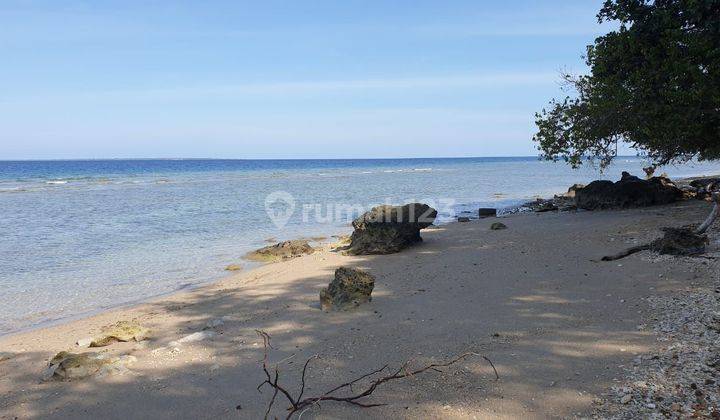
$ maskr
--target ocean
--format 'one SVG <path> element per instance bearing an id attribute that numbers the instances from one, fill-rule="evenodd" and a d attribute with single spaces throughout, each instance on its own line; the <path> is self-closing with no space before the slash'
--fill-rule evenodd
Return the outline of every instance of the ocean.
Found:
<path id="1" fill-rule="evenodd" d="M 507 208 L 533 198 L 566 191 L 569 185 L 600 178 L 616 180 L 623 169 L 641 176 L 643 161 L 635 157 L 621 158 L 603 174 L 591 167 L 574 170 L 561 163 L 544 162 L 532 157 L 507 158 L 386 159 L 378 160 L 124 160 L 0 161 L 0 335 L 84 315 L 207 283 L 227 275 L 223 267 L 234 262 L 252 266 L 241 258 L 246 252 L 267 245 L 268 241 L 349 233 L 351 218 L 377 204 L 398 204 L 414 201 L 426 202 L 441 210 L 436 223 L 446 223 L 463 211 L 475 211 L 479 206 Z M 659 169 L 674 177 L 720 173 L 720 164 L 693 164 Z"/>

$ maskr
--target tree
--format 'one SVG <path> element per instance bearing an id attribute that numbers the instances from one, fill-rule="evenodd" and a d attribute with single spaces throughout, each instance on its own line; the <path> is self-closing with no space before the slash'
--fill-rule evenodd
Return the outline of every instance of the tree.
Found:
<path id="1" fill-rule="evenodd" d="M 549 160 L 564 160 L 574 167 L 581 165 L 586 158 L 597 159 L 602 167 L 606 167 L 617 153 L 618 142 L 625 142 L 649 159 L 654 166 L 687 161 L 691 159 L 708 160 L 720 158 L 720 0 L 606 0 L 597 17 L 599 22 L 617 22 L 618 28 L 598 38 L 587 49 L 585 60 L 590 69 L 590 74 L 577 76 L 564 74 L 563 79 L 578 94 L 560 101 L 552 100 L 548 108 L 536 114 L 537 133 L 534 138 L 543 157 Z"/>

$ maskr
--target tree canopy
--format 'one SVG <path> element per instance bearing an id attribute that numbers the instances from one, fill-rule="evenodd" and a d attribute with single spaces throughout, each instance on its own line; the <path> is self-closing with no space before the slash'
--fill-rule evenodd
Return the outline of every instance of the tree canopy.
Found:
<path id="1" fill-rule="evenodd" d="M 720 158 L 720 0 L 606 0 L 597 17 L 599 22 L 617 22 L 618 28 L 598 38 L 587 48 L 585 60 L 591 71 L 586 75 L 574 76 L 564 73 L 563 78 L 577 94 L 561 100 L 552 100 L 547 108 L 536 114 L 537 131 L 534 138 L 543 157 L 552 160 L 564 160 L 576 167 L 587 158 L 598 159 L 602 168 L 616 155 L 619 142 L 626 142 L 656 165 L 683 162 L 691 159 L 708 160 Z"/>

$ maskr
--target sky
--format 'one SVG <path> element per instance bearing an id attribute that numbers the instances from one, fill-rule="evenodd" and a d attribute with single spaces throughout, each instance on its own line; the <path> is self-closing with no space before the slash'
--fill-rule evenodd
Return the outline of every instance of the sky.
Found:
<path id="1" fill-rule="evenodd" d="M 595 21 L 602 0 L 528 1 L 352 1 L 31 1 L 0 0 L 0 159 L 141 158 L 365 158 L 535 155 L 533 115 L 555 97 L 564 97 L 559 71 L 587 72 L 582 56 L 586 46 L 608 29 Z"/>

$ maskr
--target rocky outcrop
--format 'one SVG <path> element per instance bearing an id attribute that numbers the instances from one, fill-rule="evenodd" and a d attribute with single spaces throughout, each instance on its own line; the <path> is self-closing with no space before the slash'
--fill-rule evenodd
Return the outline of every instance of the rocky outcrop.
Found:
<path id="1" fill-rule="evenodd" d="M 297 257 L 308 254 L 312 254 L 314 252 L 314 248 L 305 240 L 292 240 L 278 243 L 274 245 L 264 247 L 248 254 L 247 254 L 246 258 L 256 261 L 269 262 L 278 261 Z"/>
<path id="2" fill-rule="evenodd" d="M 571 198 L 575 198 L 577 191 L 582 189 L 586 186 L 583 184 L 578 184 L 576 183 L 570 187 L 566 193 L 562 195 L 562 197 Z"/>
<path id="3" fill-rule="evenodd" d="M 576 191 L 575 200 L 577 207 L 585 210 L 643 207 L 671 203 L 683 199 L 683 192 L 668 179 L 664 177 L 654 177 L 647 180 L 643 180 L 624 171 L 621 180 L 616 182 L 600 180 L 594 181 L 585 187 Z"/>
<path id="4" fill-rule="evenodd" d="M 697 199 L 708 199 L 712 193 L 720 191 L 720 178 L 706 177 L 690 180 L 687 191 L 688 195 Z"/>
<path id="5" fill-rule="evenodd" d="M 134 322 L 128 321 L 120 321 L 113 325 L 106 327 L 101 331 L 101 335 L 94 338 L 89 347 L 101 347 L 109 345 L 115 342 L 140 341 L 145 340 L 149 334 L 149 330 Z"/>
<path id="6" fill-rule="evenodd" d="M 83 379 L 91 376 L 100 375 L 123 373 L 127 371 L 127 366 L 136 361 L 136 357 L 127 355 L 118 357 L 113 357 L 107 354 L 97 353 L 84 353 L 78 354 L 63 351 L 54 356 L 50 361 L 44 375 L 44 380 L 50 380 L 54 379 L 61 380 Z"/>
<path id="7" fill-rule="evenodd" d="M 242 270 L 242 265 L 238 264 L 230 264 L 225 267 L 226 272 L 227 271 L 238 271 Z"/>
<path id="8" fill-rule="evenodd" d="M 430 226 L 437 215 L 437 211 L 425 204 L 412 203 L 401 206 L 381 206 L 375 207 L 353 221 L 354 231 L 350 239 L 350 244 L 347 250 L 347 254 L 356 255 L 385 254 L 395 253 L 414 244 L 422 241 L 420 230 Z"/>
<path id="9" fill-rule="evenodd" d="M 324 289 L 320 292 L 320 302 L 322 310 L 326 311 L 335 310 L 349 310 L 371 300 L 371 294 L 374 287 L 375 279 L 372 275 L 364 271 L 356 269 L 344 267 L 340 267 L 335 272 L 335 277 L 328 287 Z"/>

